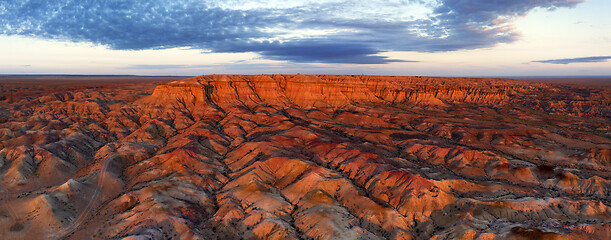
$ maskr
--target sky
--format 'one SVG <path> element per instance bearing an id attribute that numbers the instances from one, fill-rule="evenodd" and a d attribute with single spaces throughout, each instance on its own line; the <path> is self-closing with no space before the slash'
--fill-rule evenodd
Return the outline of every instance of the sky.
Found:
<path id="1" fill-rule="evenodd" d="M 455 76 L 611 76 L 611 0 L 309 0 L 288 1 L 272 0 L 0 0 L 0 74 L 79 74 L 192 75 L 231 73 L 241 74 L 284 73 Z"/>

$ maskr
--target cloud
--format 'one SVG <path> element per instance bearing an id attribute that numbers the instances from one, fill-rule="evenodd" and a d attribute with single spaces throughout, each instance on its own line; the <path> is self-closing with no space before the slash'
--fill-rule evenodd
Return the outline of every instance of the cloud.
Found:
<path id="1" fill-rule="evenodd" d="M 604 62 L 611 58 L 611 56 L 594 56 L 590 57 L 571 58 L 557 59 L 545 60 L 531 61 L 533 62 L 544 63 L 557 64 L 561 64 L 582 63 L 603 62 Z"/>
<path id="2" fill-rule="evenodd" d="M 441 5 L 434 9 L 435 18 L 431 23 L 431 27 L 442 29 L 435 35 L 440 39 L 430 42 L 435 43 L 420 51 L 441 51 L 465 49 L 473 49 L 493 46 L 498 43 L 505 43 L 512 42 L 518 39 L 520 35 L 513 24 L 515 17 L 526 15 L 529 11 L 535 8 L 541 8 L 552 10 L 561 7 L 573 7 L 586 0 L 514 0 L 510 1 L 502 0 L 443 0 Z"/>
<path id="3" fill-rule="evenodd" d="M 412 51 L 425 52 L 448 51 L 489 47 L 496 44 L 515 41 L 520 35 L 513 26 L 513 18 L 527 14 L 533 8 L 555 9 L 561 7 L 573 7 L 584 0 L 401 0 L 322 0 L 318 1 L 304 0 L 289 1 L 263 0 L 252 1 L 240 0 L 223 1 L 219 0 L 159 0 L 155 1 L 135 0 L 2 0 L 0 4 L 0 34 L 30 36 L 40 38 L 95 43 L 119 50 L 159 49 L 185 47 L 215 52 L 256 52 L 268 59 L 298 62 L 366 64 L 381 64 L 407 61 L 381 56 L 386 51 Z"/>
<path id="4" fill-rule="evenodd" d="M 216 49 L 225 52 L 244 52 L 253 51 L 258 52 L 266 58 L 276 60 L 282 60 L 294 62 L 305 63 L 319 62 L 326 63 L 340 63 L 363 64 L 382 64 L 392 62 L 417 62 L 415 61 L 410 61 L 394 59 L 388 59 L 387 57 L 375 55 L 382 52 L 364 43 L 353 43 L 342 40 L 335 41 L 327 39 L 308 39 L 306 40 L 298 40 L 286 42 L 282 42 L 276 41 L 272 42 L 252 43 L 246 44 L 242 43 L 226 44 Z"/>

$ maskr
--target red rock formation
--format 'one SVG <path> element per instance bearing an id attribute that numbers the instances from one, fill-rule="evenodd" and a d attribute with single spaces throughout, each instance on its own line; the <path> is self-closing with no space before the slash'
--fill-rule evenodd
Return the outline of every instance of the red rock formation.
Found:
<path id="1" fill-rule="evenodd" d="M 309 108 L 314 107 L 341 107 L 355 103 L 373 103 L 396 104 L 412 103 L 436 106 L 456 102 L 487 104 L 498 104 L 508 101 L 510 92 L 524 90 L 518 81 L 505 80 L 461 79 L 462 84 L 455 80 L 442 78 L 400 77 L 383 77 L 332 75 L 253 75 L 249 76 L 239 75 L 207 75 L 183 80 L 179 80 L 158 86 L 148 101 L 152 102 L 163 103 L 170 101 L 177 101 L 188 105 L 208 101 L 220 104 L 232 105 L 237 104 L 252 106 L 259 104 L 282 105 L 290 105 Z"/>
<path id="2" fill-rule="evenodd" d="M 546 84 L 500 79 L 324 75 L 209 75 L 157 84 L 139 79 L 92 81 L 23 82 L 3 80 L 0 93 L 0 238 L 135 239 L 422 239 L 606 239 L 611 238 L 611 191 L 610 88 Z"/>

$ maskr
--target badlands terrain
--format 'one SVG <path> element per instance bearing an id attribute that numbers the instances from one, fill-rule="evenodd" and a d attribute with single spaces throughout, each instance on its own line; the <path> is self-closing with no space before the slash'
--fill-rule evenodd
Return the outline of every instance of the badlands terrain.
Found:
<path id="1" fill-rule="evenodd" d="M 491 79 L 325 75 L 210 75 L 191 78 L 0 77 L 0 239 L 482 239 L 611 239 L 611 85 L 594 86 L 530 82 L 506 79 Z"/>

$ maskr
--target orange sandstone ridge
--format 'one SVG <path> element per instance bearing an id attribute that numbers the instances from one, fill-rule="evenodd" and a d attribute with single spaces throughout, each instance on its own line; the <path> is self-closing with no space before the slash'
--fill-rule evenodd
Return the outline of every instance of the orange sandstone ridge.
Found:
<path id="1" fill-rule="evenodd" d="M 42 238 L 88 239 L 611 239 L 611 87 L 535 83 L 506 79 L 407 77 L 347 75 L 209 75 L 157 83 L 141 79 L 98 81 L 34 81 L 0 80 L 0 239 Z"/>
<path id="2" fill-rule="evenodd" d="M 208 75 L 183 80 L 179 80 L 160 85 L 151 96 L 151 100 L 163 102 L 168 100 L 181 99 L 188 101 L 199 102 L 210 101 L 229 104 L 243 103 L 248 104 L 255 103 L 307 107 L 339 107 L 355 103 L 381 103 L 392 104 L 409 103 L 439 105 L 445 105 L 445 102 L 501 103 L 507 101 L 509 93 L 523 88 L 518 81 L 503 79 L 461 79 L 418 77 L 362 76 L 330 75 Z"/>

